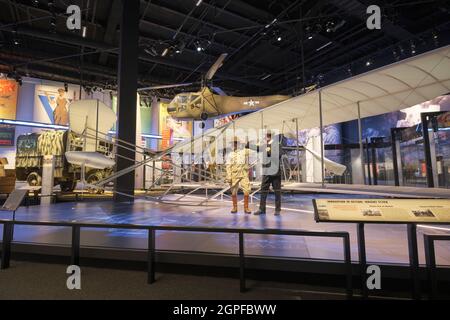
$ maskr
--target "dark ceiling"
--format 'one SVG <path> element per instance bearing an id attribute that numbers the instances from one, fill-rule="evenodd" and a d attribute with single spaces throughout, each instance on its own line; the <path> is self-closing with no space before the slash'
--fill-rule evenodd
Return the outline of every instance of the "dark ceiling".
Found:
<path id="1" fill-rule="evenodd" d="M 216 76 L 213 85 L 222 88 L 227 94 L 248 95 L 283 93 L 293 94 L 321 79 L 324 83 L 336 80 L 449 43 L 450 1 L 296 0 L 204 0 L 197 6 L 198 0 L 141 0 L 139 85 L 143 86 L 198 81 L 221 53 L 229 53 L 227 60 Z M 99 87 L 112 88 L 116 83 L 120 12 L 120 0 L 35 0 L 0 0 L 0 71 L 18 76 L 29 76 Z M 79 31 L 69 31 L 66 27 L 66 7 L 71 4 L 78 4 L 83 10 L 83 26 L 87 26 L 86 38 Z M 366 7 L 377 3 L 382 9 L 382 30 L 368 30 L 366 26 Z M 172 95 L 174 90 L 159 91 L 160 95 Z"/>

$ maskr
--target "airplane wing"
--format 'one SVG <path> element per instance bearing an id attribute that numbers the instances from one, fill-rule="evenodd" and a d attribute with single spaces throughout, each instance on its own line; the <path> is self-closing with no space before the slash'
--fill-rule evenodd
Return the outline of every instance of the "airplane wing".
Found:
<path id="1" fill-rule="evenodd" d="M 324 161 L 325 167 L 327 170 L 332 172 L 336 175 L 341 176 L 344 174 L 347 169 L 347 167 L 346 166 L 333 161 L 324 157 Z M 321 155 L 305 146 L 302 146 L 306 149 L 305 150 L 312 154 L 315 158 L 321 161 L 322 157 Z"/>
<path id="2" fill-rule="evenodd" d="M 353 77 L 299 96 L 258 111 L 236 120 L 233 126 L 247 130 L 251 128 L 257 130 L 261 128 L 261 119 L 264 119 L 264 126 L 286 133 L 295 129 L 294 121 L 298 120 L 299 130 L 320 127 L 320 116 L 319 101 L 321 97 L 323 116 L 323 122 L 324 126 L 358 119 L 358 104 L 361 118 L 369 117 L 401 110 L 436 98 L 450 92 L 450 45 L 444 47 Z"/>

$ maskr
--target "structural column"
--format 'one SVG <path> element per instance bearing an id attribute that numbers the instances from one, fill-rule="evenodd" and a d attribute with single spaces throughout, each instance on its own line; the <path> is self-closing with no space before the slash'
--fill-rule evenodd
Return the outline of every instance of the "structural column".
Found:
<path id="1" fill-rule="evenodd" d="M 325 147 L 324 142 L 324 128 L 323 119 L 322 98 L 322 91 L 323 90 L 319 89 L 319 105 L 320 125 L 320 137 L 321 157 L 321 172 L 322 186 L 324 189 L 325 185 L 325 175 L 324 150 L 325 152 L 324 147 Z"/>
<path id="2" fill-rule="evenodd" d="M 139 17 L 140 1 L 136 0 L 122 0 L 122 13 L 120 29 L 120 49 L 118 71 L 118 138 L 134 145 L 136 144 L 137 90 L 138 64 Z M 131 201 L 133 200 L 135 185 L 135 172 L 133 171 L 117 179 L 115 186 L 116 190 L 115 197 L 115 201 L 120 202 Z M 135 151 L 118 148 L 117 153 L 117 171 L 133 166 L 134 161 L 128 159 L 135 159 Z"/>
<path id="3" fill-rule="evenodd" d="M 362 125 L 361 112 L 360 103 L 358 100 L 357 104 L 358 118 L 358 128 L 359 140 L 360 154 L 360 158 L 361 168 L 362 172 L 363 184 L 366 184 L 365 164 L 364 157 L 364 147 L 363 140 Z"/>

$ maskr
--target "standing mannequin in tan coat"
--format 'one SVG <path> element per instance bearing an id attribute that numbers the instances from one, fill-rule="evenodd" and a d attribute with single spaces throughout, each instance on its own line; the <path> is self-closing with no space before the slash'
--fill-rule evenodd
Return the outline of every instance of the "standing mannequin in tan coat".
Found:
<path id="1" fill-rule="evenodd" d="M 228 155 L 226 165 L 226 181 L 230 184 L 231 188 L 233 205 L 232 214 L 238 213 L 237 202 L 238 204 L 237 195 L 239 188 L 243 189 L 244 195 L 244 211 L 247 215 L 252 213 L 249 209 L 249 195 L 251 190 L 249 178 L 249 150 L 239 141 L 237 137 L 235 137 L 233 143 L 233 151 Z"/>

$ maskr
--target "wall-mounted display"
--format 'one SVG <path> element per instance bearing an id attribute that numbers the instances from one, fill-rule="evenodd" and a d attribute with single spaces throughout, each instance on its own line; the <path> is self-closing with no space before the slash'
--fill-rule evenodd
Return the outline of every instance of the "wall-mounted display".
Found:
<path id="1" fill-rule="evenodd" d="M 9 80 L 1 79 L 0 82 L 0 119 L 16 120 L 17 101 L 18 95 L 18 83 L 14 80 Z"/>

